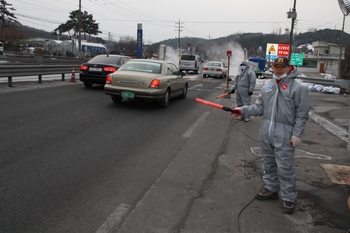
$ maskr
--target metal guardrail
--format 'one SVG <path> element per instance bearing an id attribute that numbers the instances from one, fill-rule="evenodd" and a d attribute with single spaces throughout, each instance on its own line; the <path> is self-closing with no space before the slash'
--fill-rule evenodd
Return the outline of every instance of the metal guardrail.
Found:
<path id="1" fill-rule="evenodd" d="M 298 76 L 296 77 L 306 82 L 315 83 L 325 85 L 338 86 L 342 88 L 350 88 L 350 80 L 342 79 L 329 79 L 312 77 Z M 264 72 L 263 75 L 266 78 L 272 78 L 272 73 Z"/>
<path id="2" fill-rule="evenodd" d="M 80 65 L 9 65 L 1 65 L 0 68 L 0 78 L 8 77 L 8 87 L 12 87 L 12 78 L 14 77 L 29 76 L 38 76 L 38 83 L 41 84 L 42 82 L 42 76 L 44 75 L 57 74 L 61 74 L 62 76 L 62 81 L 65 81 L 65 74 L 69 73 L 73 73 L 72 72 L 80 67 Z"/>
<path id="3" fill-rule="evenodd" d="M 21 54 L 19 53 L 15 56 L 10 53 L 6 53 L 6 55 L 0 55 L 0 66 L 5 65 L 18 65 L 35 64 L 39 65 L 40 64 L 68 64 L 80 64 L 85 62 L 89 60 L 89 58 L 83 58 L 83 59 L 67 57 L 44 56 L 40 56 L 28 54 Z"/>

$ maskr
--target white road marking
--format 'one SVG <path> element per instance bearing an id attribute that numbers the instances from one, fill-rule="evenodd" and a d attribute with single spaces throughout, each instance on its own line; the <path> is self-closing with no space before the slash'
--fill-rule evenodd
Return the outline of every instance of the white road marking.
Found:
<path id="1" fill-rule="evenodd" d="M 125 215 L 131 207 L 130 205 L 122 203 L 123 204 L 120 204 L 114 212 L 101 226 L 96 232 L 97 233 L 109 233 L 115 225 L 121 222 L 123 215 Z"/>
<path id="2" fill-rule="evenodd" d="M 191 136 L 195 130 L 201 126 L 207 117 L 210 113 L 211 112 L 207 112 L 203 113 L 201 117 L 181 136 L 184 137 L 191 137 Z"/>
<path id="3" fill-rule="evenodd" d="M 193 87 L 187 88 L 190 89 L 195 89 L 197 87 L 203 87 L 203 84 L 196 84 L 198 85 L 194 85 Z"/>
<path id="4" fill-rule="evenodd" d="M 307 158 L 311 159 L 328 160 L 332 160 L 332 157 L 325 155 L 321 154 L 313 153 L 300 149 L 295 149 L 295 158 Z M 261 149 L 260 147 L 251 147 L 250 149 L 252 153 L 260 157 L 262 156 Z"/>
<path id="5" fill-rule="evenodd" d="M 341 128 L 324 118 L 310 111 L 309 114 L 309 115 L 314 121 L 322 126 L 327 130 L 344 141 L 347 142 L 348 142 L 348 132 L 345 130 Z"/>

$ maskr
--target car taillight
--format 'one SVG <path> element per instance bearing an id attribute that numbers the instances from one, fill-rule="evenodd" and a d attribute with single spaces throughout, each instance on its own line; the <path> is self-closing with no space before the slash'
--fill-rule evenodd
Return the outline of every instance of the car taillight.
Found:
<path id="1" fill-rule="evenodd" d="M 208 67 L 206 67 L 202 70 L 209 70 Z"/>
<path id="2" fill-rule="evenodd" d="M 216 71 L 221 72 L 222 72 L 222 69 L 221 68 L 217 68 Z"/>
<path id="3" fill-rule="evenodd" d="M 85 71 L 88 70 L 88 66 L 86 65 L 81 65 L 80 68 L 81 71 Z"/>
<path id="4" fill-rule="evenodd" d="M 159 88 L 160 82 L 158 79 L 153 79 L 150 84 L 149 87 L 150 88 Z"/>
<path id="5" fill-rule="evenodd" d="M 106 80 L 106 84 L 112 84 L 112 80 L 111 75 L 107 75 Z"/>
<path id="6" fill-rule="evenodd" d="M 104 72 L 108 72 L 111 73 L 116 71 L 117 69 L 114 67 L 105 67 L 103 68 Z"/>

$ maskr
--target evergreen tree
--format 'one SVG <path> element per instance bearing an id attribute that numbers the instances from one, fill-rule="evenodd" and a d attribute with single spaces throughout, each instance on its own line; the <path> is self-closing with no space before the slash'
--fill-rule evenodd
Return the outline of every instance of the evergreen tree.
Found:
<path id="1" fill-rule="evenodd" d="M 54 31 L 56 33 L 61 34 L 65 32 L 67 32 L 71 38 L 71 31 L 75 37 L 79 32 L 79 10 L 75 10 L 75 11 L 70 12 L 69 18 L 71 18 L 65 22 L 67 23 L 60 24 Z M 99 25 L 93 20 L 93 16 L 86 11 L 82 12 L 81 13 L 81 20 L 80 29 L 81 33 L 85 33 L 89 35 L 89 36 L 93 35 L 97 35 L 102 32 L 99 29 Z"/>
<path id="2" fill-rule="evenodd" d="M 10 25 L 12 23 L 19 23 L 17 20 L 17 18 L 13 12 L 14 10 L 15 12 L 15 8 L 11 7 L 13 5 L 8 3 L 7 4 L 6 0 L 0 0 L 0 21 L 2 22 L 1 29 L 0 39 L 2 38 L 3 32 L 4 27 L 6 27 Z"/>

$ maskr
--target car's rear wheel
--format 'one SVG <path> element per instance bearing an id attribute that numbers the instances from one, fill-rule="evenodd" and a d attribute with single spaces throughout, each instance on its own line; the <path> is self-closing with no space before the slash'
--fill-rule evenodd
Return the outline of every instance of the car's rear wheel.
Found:
<path id="1" fill-rule="evenodd" d="M 203 73 L 203 77 L 206 78 L 208 76 L 204 74 Z"/>
<path id="2" fill-rule="evenodd" d="M 111 97 L 114 103 L 120 103 L 122 100 L 124 98 L 118 95 L 111 95 Z"/>
<path id="3" fill-rule="evenodd" d="M 187 94 L 188 87 L 186 84 L 183 89 L 183 91 L 181 95 L 180 94 L 179 98 L 184 99 L 186 98 Z"/>
<path id="4" fill-rule="evenodd" d="M 159 101 L 158 104 L 160 107 L 165 108 L 169 105 L 170 97 L 170 91 L 168 88 L 164 95 L 162 100 Z"/>
<path id="5" fill-rule="evenodd" d="M 93 84 L 91 83 L 84 82 L 84 86 L 87 88 L 91 88 Z"/>

